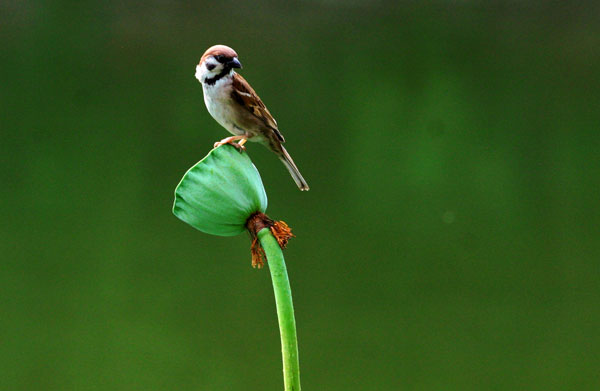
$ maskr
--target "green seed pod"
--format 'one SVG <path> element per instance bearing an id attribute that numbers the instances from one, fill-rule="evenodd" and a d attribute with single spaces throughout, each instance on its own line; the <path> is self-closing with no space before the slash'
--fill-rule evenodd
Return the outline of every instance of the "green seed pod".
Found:
<path id="1" fill-rule="evenodd" d="M 178 218 L 199 230 L 206 233 L 222 236 L 236 236 L 245 230 L 246 220 L 254 213 L 259 211 L 265 213 L 267 206 L 267 196 L 259 173 L 245 152 L 241 153 L 229 144 L 214 149 L 203 159 L 187 171 L 175 190 L 175 199 L 173 207 L 173 212 Z"/>

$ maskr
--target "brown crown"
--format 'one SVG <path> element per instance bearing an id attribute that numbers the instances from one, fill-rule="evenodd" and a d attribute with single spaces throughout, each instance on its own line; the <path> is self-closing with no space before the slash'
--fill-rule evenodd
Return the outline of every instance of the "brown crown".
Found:
<path id="1" fill-rule="evenodd" d="M 201 58 L 200 63 L 201 64 L 206 58 L 210 56 L 214 56 L 223 55 L 229 58 L 232 58 L 237 57 L 237 53 L 231 48 L 227 46 L 223 45 L 215 45 L 206 50 L 206 51 Z"/>

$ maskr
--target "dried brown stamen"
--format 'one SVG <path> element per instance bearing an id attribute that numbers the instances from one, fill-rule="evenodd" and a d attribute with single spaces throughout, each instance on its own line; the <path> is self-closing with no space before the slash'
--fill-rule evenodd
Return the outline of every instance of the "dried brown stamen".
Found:
<path id="1" fill-rule="evenodd" d="M 284 250 L 290 238 L 296 236 L 292 234 L 291 229 L 285 222 L 272 220 L 268 216 L 261 212 L 256 212 L 247 219 L 246 226 L 252 238 L 251 250 L 252 258 L 252 266 L 255 268 L 262 268 L 267 259 L 264 251 L 257 236 L 258 232 L 265 228 L 269 229 L 276 239 L 279 245 Z"/>
<path id="2" fill-rule="evenodd" d="M 277 240 L 279 246 L 283 249 L 285 249 L 290 238 L 295 236 L 292 232 L 290 227 L 283 221 L 277 221 L 269 228 Z"/>
<path id="3" fill-rule="evenodd" d="M 264 250 L 261 245 L 257 237 L 255 237 L 252 242 L 251 246 L 252 266 L 254 268 L 259 268 L 259 269 L 263 267 L 266 259 L 266 256 Z"/>

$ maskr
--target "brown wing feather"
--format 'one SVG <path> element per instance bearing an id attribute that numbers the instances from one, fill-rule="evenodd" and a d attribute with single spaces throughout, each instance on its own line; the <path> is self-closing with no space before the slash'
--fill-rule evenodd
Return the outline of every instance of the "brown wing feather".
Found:
<path id="1" fill-rule="evenodd" d="M 275 133 L 277 137 L 281 142 L 285 141 L 281 133 L 279 132 L 276 121 L 273 117 L 260 98 L 246 80 L 240 75 L 236 73 L 233 78 L 232 89 L 232 96 L 233 100 L 242 106 L 262 122 Z"/>

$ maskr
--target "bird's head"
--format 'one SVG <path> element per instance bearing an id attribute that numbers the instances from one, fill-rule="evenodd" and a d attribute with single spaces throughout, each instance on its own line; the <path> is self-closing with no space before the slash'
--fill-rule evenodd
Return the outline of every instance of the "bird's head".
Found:
<path id="1" fill-rule="evenodd" d="M 230 73 L 235 68 L 242 68 L 242 66 L 238 59 L 237 53 L 230 47 L 223 45 L 215 45 L 206 50 L 197 66 L 195 75 L 198 80 L 203 83 L 208 79 L 210 79 Z"/>

